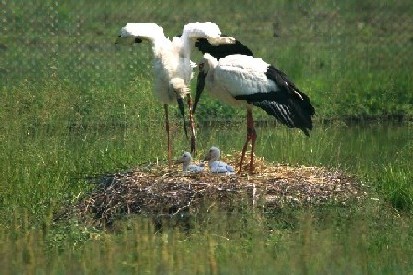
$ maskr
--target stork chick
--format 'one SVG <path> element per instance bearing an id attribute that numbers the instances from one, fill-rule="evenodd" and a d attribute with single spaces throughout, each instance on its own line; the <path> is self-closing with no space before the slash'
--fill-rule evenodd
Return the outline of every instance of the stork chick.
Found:
<path id="1" fill-rule="evenodd" d="M 218 147 L 212 146 L 206 155 L 204 159 L 206 161 L 208 161 L 208 165 L 211 173 L 218 173 L 233 174 L 234 172 L 234 168 L 226 163 L 222 161 L 220 161 L 220 151 Z"/>
<path id="2" fill-rule="evenodd" d="M 192 162 L 192 157 L 190 153 L 191 152 L 184 152 L 180 159 L 177 160 L 177 163 L 182 163 L 183 165 L 183 172 L 198 173 L 203 171 L 204 170 L 204 166 L 203 163 L 202 163 L 198 165 L 190 163 Z"/>

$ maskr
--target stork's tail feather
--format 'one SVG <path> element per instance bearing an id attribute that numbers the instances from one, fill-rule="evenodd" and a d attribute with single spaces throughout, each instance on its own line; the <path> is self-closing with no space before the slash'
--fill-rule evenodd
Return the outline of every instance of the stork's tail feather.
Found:
<path id="1" fill-rule="evenodd" d="M 291 104 L 295 118 L 294 120 L 295 122 L 295 128 L 299 128 L 303 131 L 305 135 L 309 136 L 309 130 L 312 130 L 313 125 L 312 124 L 312 116 L 315 112 L 314 109 L 309 100 L 308 101 L 304 100 L 304 96 L 302 100 L 298 101 L 294 100 Z M 306 98 L 308 99 L 307 95 Z"/>
<path id="2" fill-rule="evenodd" d="M 261 108 L 267 112 L 267 114 L 274 116 L 277 120 L 288 127 L 293 128 L 298 128 L 302 130 L 305 135 L 309 136 L 309 132 L 312 128 L 312 122 L 311 115 L 306 108 L 303 108 L 301 102 L 297 102 L 290 100 L 286 102 L 282 103 L 277 102 L 268 100 L 262 100 L 264 101 L 252 102 L 248 102 L 254 105 Z"/>
<path id="3" fill-rule="evenodd" d="M 274 81 L 278 88 L 278 90 L 264 93 L 258 93 L 243 95 L 239 95 L 235 97 L 238 100 L 246 100 L 247 102 L 263 109 L 270 115 L 274 116 L 280 122 L 291 128 L 299 128 L 308 136 L 309 132 L 312 128 L 312 117 L 315 113 L 315 109 L 312 105 L 308 96 L 300 91 L 287 77 L 283 72 L 270 65 L 265 75 L 271 80 Z"/>
<path id="4" fill-rule="evenodd" d="M 312 128 L 312 119 L 311 117 L 315 114 L 315 110 L 310 101 L 309 97 L 298 89 L 292 81 L 290 81 L 285 73 L 271 65 L 270 65 L 267 70 L 266 74 L 268 78 L 272 80 L 276 83 L 280 90 L 281 91 L 276 92 L 277 96 L 277 103 L 285 107 L 278 109 L 286 109 L 289 111 L 282 113 L 284 114 L 283 119 L 286 115 L 287 119 L 286 120 L 293 123 L 283 123 L 290 127 L 294 127 L 299 128 L 309 137 L 309 132 Z"/>

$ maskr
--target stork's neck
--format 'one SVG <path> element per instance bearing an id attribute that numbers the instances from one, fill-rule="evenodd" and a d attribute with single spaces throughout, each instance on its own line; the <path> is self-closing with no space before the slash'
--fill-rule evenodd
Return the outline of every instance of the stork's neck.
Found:
<path id="1" fill-rule="evenodd" d="M 188 162 L 184 162 L 183 165 L 183 171 L 187 171 L 188 167 L 190 163 Z"/>
<path id="2" fill-rule="evenodd" d="M 157 36 L 150 38 L 150 39 L 152 43 L 152 50 L 155 57 L 160 58 L 162 57 L 163 53 L 164 53 L 171 50 L 170 49 L 172 46 L 172 44 L 170 40 L 164 36 Z"/>
<path id="3" fill-rule="evenodd" d="M 209 168 L 210 167 L 212 167 L 215 163 L 215 167 L 219 162 L 219 159 L 215 158 L 212 158 L 212 159 L 208 161 Z"/>
<path id="4" fill-rule="evenodd" d="M 208 163 L 209 163 L 210 168 L 211 167 L 213 163 L 220 160 L 220 156 L 219 153 L 217 154 L 214 152 L 215 153 L 211 154 L 211 157 Z"/>
<path id="5" fill-rule="evenodd" d="M 210 69 L 215 69 L 218 65 L 219 61 L 215 57 L 209 56 L 208 61 L 208 62 Z"/>
<path id="6" fill-rule="evenodd" d="M 191 52 L 194 41 L 185 33 L 184 33 L 181 38 L 181 42 L 183 47 L 182 48 L 182 52 L 181 50 L 182 57 L 190 59 Z"/>

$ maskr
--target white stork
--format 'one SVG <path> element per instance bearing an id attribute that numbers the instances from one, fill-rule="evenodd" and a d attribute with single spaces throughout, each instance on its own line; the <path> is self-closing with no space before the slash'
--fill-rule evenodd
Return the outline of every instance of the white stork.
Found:
<path id="1" fill-rule="evenodd" d="M 180 159 L 177 160 L 177 163 L 182 163 L 183 165 L 183 172 L 196 173 L 202 172 L 204 170 L 204 166 L 203 163 L 198 165 L 190 163 L 192 162 L 192 157 L 190 153 L 191 152 L 184 152 Z"/>
<path id="2" fill-rule="evenodd" d="M 240 172 L 249 140 L 252 143 L 249 173 L 253 173 L 254 169 L 253 159 L 255 142 L 257 136 L 255 131 L 252 113 L 252 106 L 256 106 L 265 110 L 268 114 L 273 116 L 280 122 L 291 128 L 299 128 L 309 137 L 309 132 L 312 128 L 312 117 L 316 112 L 311 104 L 309 97 L 303 93 L 287 78 L 286 74 L 261 59 L 243 55 L 231 55 L 219 60 L 206 53 L 199 64 L 199 72 L 197 81 L 196 96 L 193 108 L 194 113 L 198 102 L 205 85 L 210 94 L 227 103 L 236 106 L 244 106 L 247 110 L 247 138 L 242 150 L 240 165 Z"/>
<path id="3" fill-rule="evenodd" d="M 201 23 L 186 23 L 181 37 L 175 37 L 171 40 L 165 37 L 162 27 L 154 23 L 129 23 L 121 29 L 120 37 L 126 38 L 130 36 L 134 38 L 133 42 L 140 43 L 144 40 L 149 40 L 152 44 L 154 59 L 155 86 L 154 91 L 155 96 L 160 102 L 164 104 L 165 118 L 165 127 L 167 132 L 168 146 L 168 162 L 170 168 L 172 161 L 172 152 L 169 128 L 168 109 L 168 105 L 172 103 L 176 100 L 179 106 L 182 116 L 184 116 L 184 109 L 183 98 L 188 95 L 189 116 L 191 132 L 191 152 L 195 152 L 195 128 L 191 110 L 192 104 L 189 89 L 193 66 L 190 57 L 192 47 L 198 38 L 204 38 L 213 45 L 231 43 L 235 43 L 235 39 L 231 37 L 220 37 L 221 33 L 219 27 L 214 23 L 209 22 Z M 184 120 L 184 128 L 186 134 L 185 118 Z M 121 42 L 118 39 L 117 43 Z"/>
<path id="4" fill-rule="evenodd" d="M 205 157 L 204 161 L 208 161 L 208 165 L 211 173 L 216 173 L 223 174 L 221 173 L 228 174 L 233 174 L 234 172 L 234 168 L 226 163 L 222 161 L 220 161 L 220 151 L 218 147 L 212 146 Z"/>

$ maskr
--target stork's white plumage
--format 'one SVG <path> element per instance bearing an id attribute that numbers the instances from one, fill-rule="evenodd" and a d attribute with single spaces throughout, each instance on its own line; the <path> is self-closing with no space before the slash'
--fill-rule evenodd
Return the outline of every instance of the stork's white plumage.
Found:
<path id="1" fill-rule="evenodd" d="M 184 98 L 188 91 L 175 91 L 171 82 L 172 79 L 182 79 L 181 83 L 188 84 L 191 79 L 192 70 L 189 57 L 181 54 L 183 47 L 178 40 L 170 40 L 164 35 L 163 28 L 155 23 L 129 23 L 121 29 L 120 36 L 125 38 L 130 37 L 136 38 L 135 42 L 140 43 L 144 40 L 149 40 L 152 44 L 152 49 L 154 56 L 154 64 L 155 82 L 154 95 L 162 104 L 171 104 L 175 102 L 177 98 Z"/>
<path id="2" fill-rule="evenodd" d="M 182 163 L 183 165 L 183 172 L 198 173 L 203 171 L 204 170 L 204 166 L 205 165 L 201 164 L 198 165 L 190 163 L 192 162 L 192 157 L 190 153 L 191 152 L 184 152 L 180 159 L 177 160 L 178 163 Z"/>
<path id="3" fill-rule="evenodd" d="M 307 95 L 301 92 L 287 77 L 284 73 L 261 59 L 243 55 L 231 55 L 219 60 L 206 53 L 199 64 L 199 72 L 197 83 L 196 99 L 193 108 L 194 113 L 200 96 L 205 86 L 210 94 L 227 103 L 236 106 L 244 106 L 247 110 L 247 138 L 242 150 L 240 165 L 240 172 L 248 143 L 251 139 L 252 146 L 251 150 L 250 171 L 252 173 L 254 169 L 253 164 L 253 159 L 256 136 L 252 114 L 252 105 L 257 106 L 265 110 L 268 114 L 273 116 L 283 124 L 291 128 L 300 128 L 307 136 L 312 128 L 312 117 L 315 111 Z"/>
<path id="4" fill-rule="evenodd" d="M 211 173 L 226 174 L 233 174 L 234 172 L 234 168 L 226 163 L 222 161 L 220 161 L 220 151 L 218 147 L 212 146 L 208 152 L 205 157 L 205 160 L 209 162 L 208 163 L 209 169 Z"/>
<path id="5" fill-rule="evenodd" d="M 120 30 L 120 37 L 124 38 L 131 37 L 135 37 L 134 42 L 140 43 L 144 40 L 149 40 L 152 44 L 152 48 L 154 56 L 154 61 L 155 82 L 154 95 L 160 102 L 164 104 L 165 114 L 165 124 L 168 137 L 168 157 L 169 165 L 171 168 L 172 152 L 169 130 L 168 109 L 168 105 L 177 100 L 182 115 L 184 116 L 184 109 L 183 98 L 188 95 L 188 101 L 191 131 L 191 152 L 195 152 L 195 128 L 191 108 L 192 104 L 189 91 L 189 86 L 192 75 L 193 63 L 190 58 L 192 48 L 197 38 L 204 38 L 213 43 L 234 43 L 235 39 L 228 37 L 224 38 L 220 38 L 221 32 L 217 24 L 209 22 L 201 23 L 198 22 L 186 24 L 181 37 L 175 37 L 171 40 L 165 37 L 162 27 L 154 23 L 129 23 Z M 185 132 L 186 128 L 184 124 Z"/>

